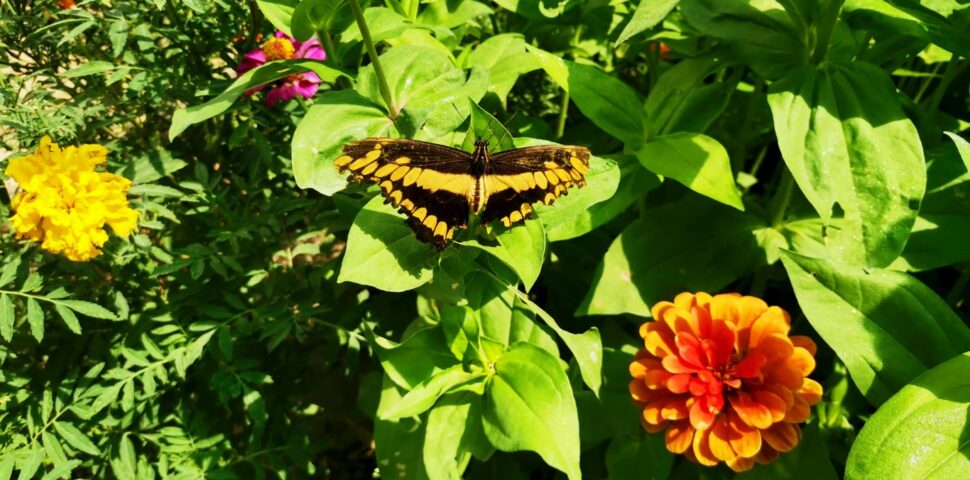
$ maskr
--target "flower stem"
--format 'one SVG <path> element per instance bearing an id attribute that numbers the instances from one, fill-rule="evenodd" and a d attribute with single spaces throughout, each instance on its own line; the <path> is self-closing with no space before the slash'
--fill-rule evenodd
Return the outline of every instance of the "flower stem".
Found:
<path id="1" fill-rule="evenodd" d="M 792 196 L 794 188 L 794 179 L 787 167 L 783 165 L 782 177 L 778 188 L 772 200 L 769 211 L 769 216 L 771 220 L 771 226 L 776 228 L 782 224 L 784 217 Z"/>
<path id="2" fill-rule="evenodd" d="M 389 118 L 396 121 L 399 111 L 391 95 L 390 89 L 383 71 L 376 49 L 360 7 L 358 0 L 350 0 L 349 3 L 352 10 L 373 67 L 378 81 L 378 85 L 382 96 L 389 110 Z"/>

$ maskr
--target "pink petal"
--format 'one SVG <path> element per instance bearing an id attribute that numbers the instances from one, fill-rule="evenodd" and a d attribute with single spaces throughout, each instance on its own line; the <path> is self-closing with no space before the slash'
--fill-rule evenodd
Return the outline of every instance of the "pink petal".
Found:
<path id="1" fill-rule="evenodd" d="M 269 107 L 275 106 L 278 102 L 290 100 L 296 96 L 298 92 L 294 85 L 285 82 L 284 84 L 271 88 L 266 96 L 266 102 Z"/>
<path id="2" fill-rule="evenodd" d="M 326 60 L 326 53 L 322 46 L 318 38 L 313 37 L 305 42 L 295 44 L 296 50 L 294 54 L 294 58 L 305 58 L 319 60 Z"/>
<path id="3" fill-rule="evenodd" d="M 262 65 L 266 63 L 267 60 L 265 55 L 261 49 L 256 49 L 245 54 L 236 68 L 236 72 L 239 74 L 245 73 L 247 71 Z"/>

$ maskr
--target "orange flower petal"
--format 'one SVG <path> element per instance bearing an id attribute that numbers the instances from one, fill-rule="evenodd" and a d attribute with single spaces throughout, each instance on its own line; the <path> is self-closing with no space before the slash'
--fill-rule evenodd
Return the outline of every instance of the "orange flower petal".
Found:
<path id="1" fill-rule="evenodd" d="M 711 426 L 715 418 L 715 414 L 701 407 L 703 402 L 694 402 L 690 407 L 689 417 L 691 425 L 698 430 L 706 430 Z"/>
<path id="2" fill-rule="evenodd" d="M 732 461 L 738 456 L 731 446 L 730 441 L 732 433 L 726 416 L 722 415 L 717 418 L 713 425 L 708 439 L 711 452 L 718 459 L 724 461 Z"/>
<path id="3" fill-rule="evenodd" d="M 665 310 L 662 317 L 660 319 L 670 330 L 676 333 L 683 332 L 693 332 L 692 321 L 691 314 L 686 310 L 677 307 Z"/>
<path id="4" fill-rule="evenodd" d="M 676 394 L 685 393 L 688 391 L 692 378 L 692 376 L 688 374 L 679 374 L 675 375 L 670 375 L 665 385 L 667 389 Z"/>
<path id="5" fill-rule="evenodd" d="M 754 457 L 762 447 L 762 438 L 759 430 L 749 425 L 740 419 L 735 412 L 729 416 L 728 426 L 730 427 L 730 435 L 729 440 L 734 451 L 741 457 Z"/>
<path id="6" fill-rule="evenodd" d="M 658 389 L 665 388 L 668 380 L 672 375 L 665 370 L 662 368 L 653 369 L 649 370 L 643 378 L 644 381 L 650 389 Z"/>
<path id="7" fill-rule="evenodd" d="M 693 449 L 692 450 L 697 461 L 701 464 L 707 466 L 713 466 L 719 463 L 718 459 L 711 450 L 709 440 L 710 430 L 706 430 L 695 433 L 692 445 Z"/>
<path id="8" fill-rule="evenodd" d="M 797 368 L 803 377 L 809 375 L 814 370 L 816 363 L 812 355 L 806 348 L 796 347 L 791 356 L 787 361 L 788 364 Z"/>
<path id="9" fill-rule="evenodd" d="M 804 398 L 797 396 L 793 404 L 786 413 L 785 417 L 782 421 L 789 423 L 800 423 L 807 420 L 811 412 L 811 408 Z"/>
<path id="10" fill-rule="evenodd" d="M 787 408 L 789 408 L 795 403 L 795 396 L 793 391 L 777 383 L 766 383 L 762 388 L 769 391 L 783 399 Z"/>
<path id="11" fill-rule="evenodd" d="M 665 421 L 659 424 L 647 424 L 641 417 L 641 424 L 645 430 L 649 433 L 654 434 L 659 433 L 665 430 L 669 422 Z"/>
<path id="12" fill-rule="evenodd" d="M 655 304 L 651 309 L 651 315 L 655 321 L 660 321 L 664 312 L 669 308 L 676 307 L 673 303 L 666 301 L 660 301 Z"/>
<path id="13" fill-rule="evenodd" d="M 763 405 L 752 400 L 750 396 L 742 391 L 730 396 L 730 403 L 732 408 L 743 421 L 749 425 L 761 429 L 768 428 L 772 422 L 772 415 L 768 408 Z"/>
<path id="14" fill-rule="evenodd" d="M 774 422 L 778 422 L 785 418 L 787 407 L 784 399 L 773 393 L 766 390 L 759 390 L 752 393 L 753 400 L 767 408 L 771 414 L 772 420 Z"/>
<path id="15" fill-rule="evenodd" d="M 749 341 L 749 347 L 757 347 L 765 338 L 773 334 L 779 334 L 787 336 L 790 326 L 790 319 L 787 313 L 778 307 L 771 306 L 755 320 L 751 326 L 751 331 Z"/>
<path id="16" fill-rule="evenodd" d="M 652 392 L 641 379 L 632 379 L 629 384 L 629 391 L 634 401 L 639 402 L 647 402 L 651 398 Z"/>
<path id="17" fill-rule="evenodd" d="M 811 356 L 815 356 L 817 352 L 817 347 L 814 341 L 810 337 L 798 335 L 794 335 L 789 337 L 792 342 L 794 346 L 804 348 L 809 352 Z"/>
<path id="18" fill-rule="evenodd" d="M 727 462 L 728 467 L 732 469 L 735 472 L 742 472 L 750 470 L 755 464 L 755 460 L 753 457 L 749 458 L 743 457 L 737 457 L 731 461 Z"/>
<path id="19" fill-rule="evenodd" d="M 755 458 L 756 462 L 763 465 L 768 464 L 776 460 L 779 456 L 779 452 L 765 444 L 761 451 L 760 450 Z"/>
<path id="20" fill-rule="evenodd" d="M 662 417 L 667 420 L 682 420 L 689 417 L 689 409 L 686 403 L 686 399 L 676 399 L 668 402 L 663 408 L 661 412 Z"/>
<path id="21" fill-rule="evenodd" d="M 656 425 L 667 421 L 662 416 L 662 411 L 671 400 L 665 398 L 650 402 L 643 406 L 642 416 L 645 422 Z"/>
<path id="22" fill-rule="evenodd" d="M 797 445 L 800 438 L 800 430 L 798 426 L 790 423 L 782 422 L 773 425 L 769 428 L 762 431 L 763 437 L 766 443 L 779 452 L 786 452 L 791 450 Z"/>
<path id="23" fill-rule="evenodd" d="M 821 401 L 823 392 L 822 387 L 818 382 L 809 378 L 804 378 L 801 387 L 796 391 L 797 395 L 805 399 L 809 405 L 815 405 Z"/>
<path id="24" fill-rule="evenodd" d="M 655 322 L 646 322 L 641 328 L 641 336 L 643 337 L 646 350 L 655 357 L 662 358 L 676 353 L 675 336 L 666 325 Z"/>
<path id="25" fill-rule="evenodd" d="M 794 390 L 800 388 L 803 382 L 804 378 L 799 369 L 792 365 L 782 362 L 776 362 L 767 365 L 764 370 L 767 380 L 776 382 L 787 388 Z"/>
<path id="26" fill-rule="evenodd" d="M 772 363 L 782 361 L 787 361 L 793 353 L 794 348 L 789 338 L 782 334 L 772 333 L 762 338 L 757 345 L 752 344 L 749 351 L 763 354 L 767 359 L 767 363 Z"/>
<path id="27" fill-rule="evenodd" d="M 677 454 L 681 454 L 688 450 L 692 444 L 695 430 L 688 421 L 678 421 L 670 424 L 665 436 L 665 443 L 668 450 L 673 453 Z"/>
<path id="28" fill-rule="evenodd" d="M 683 292 L 675 296 L 673 303 L 678 308 L 685 311 L 689 311 L 694 305 L 694 294 L 687 292 Z"/>

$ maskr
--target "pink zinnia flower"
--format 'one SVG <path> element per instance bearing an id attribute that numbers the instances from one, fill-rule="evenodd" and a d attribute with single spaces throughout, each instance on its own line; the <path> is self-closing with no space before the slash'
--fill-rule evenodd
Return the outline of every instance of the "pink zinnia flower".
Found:
<path id="1" fill-rule="evenodd" d="M 299 42 L 281 31 L 277 31 L 274 37 L 263 43 L 261 47 L 246 54 L 236 68 L 238 75 L 271 61 L 298 58 L 321 60 L 326 60 L 326 54 L 318 38 L 312 38 L 305 42 Z M 270 89 L 266 96 L 266 102 L 271 107 L 281 101 L 289 100 L 299 95 L 305 98 L 313 97 L 322 81 L 316 73 L 310 71 L 291 75 L 286 78 L 271 84 Z M 245 95 L 251 95 L 265 88 L 266 84 L 248 90 Z"/>

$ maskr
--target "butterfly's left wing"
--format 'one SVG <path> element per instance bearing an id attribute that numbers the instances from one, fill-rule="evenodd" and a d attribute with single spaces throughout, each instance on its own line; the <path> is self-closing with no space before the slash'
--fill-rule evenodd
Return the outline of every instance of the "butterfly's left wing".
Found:
<path id="1" fill-rule="evenodd" d="M 371 138 L 348 143 L 343 148 L 343 155 L 334 161 L 339 172 L 349 172 L 353 181 L 374 183 L 380 186 L 383 196 L 408 217 L 407 223 L 419 239 L 431 244 L 440 250 L 445 248 L 455 233 L 455 228 L 466 227 L 470 209 L 468 197 L 476 181 L 470 174 L 471 155 L 464 151 L 437 144 L 405 139 Z"/>
<path id="2" fill-rule="evenodd" d="M 531 204 L 541 202 L 546 205 L 550 205 L 559 197 L 567 193 L 567 189 L 574 186 L 581 187 L 585 185 L 584 174 L 588 171 L 590 151 L 586 148 L 575 146 L 544 145 L 516 149 L 500 152 L 492 156 L 485 176 L 484 186 L 486 201 L 482 217 L 483 224 L 499 219 L 507 227 L 531 217 L 532 211 Z"/>

